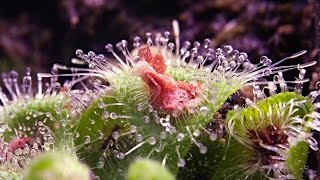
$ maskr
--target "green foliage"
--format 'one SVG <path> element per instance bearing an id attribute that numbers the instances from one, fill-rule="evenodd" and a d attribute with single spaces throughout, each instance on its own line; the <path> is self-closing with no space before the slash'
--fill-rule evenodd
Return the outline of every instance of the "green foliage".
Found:
<path id="1" fill-rule="evenodd" d="M 24 180 L 42 180 L 51 179 L 68 180 L 72 179 L 83 180 L 89 180 L 90 172 L 89 168 L 85 165 L 80 163 L 75 155 L 67 154 L 63 152 L 48 152 L 38 156 L 33 160 L 32 160 L 30 164 L 25 171 L 24 176 Z"/>
<path id="2" fill-rule="evenodd" d="M 73 124 L 70 119 L 70 113 L 68 107 L 68 98 L 62 94 L 56 95 L 49 95 L 42 98 L 31 98 L 26 100 L 22 99 L 15 101 L 11 104 L 5 108 L 0 108 L 0 122 L 4 123 L 7 129 L 4 133 L 4 137 L 6 141 L 10 141 L 15 134 L 17 132 L 23 135 L 30 136 L 35 135 L 34 129 L 38 129 L 38 127 L 48 127 L 51 132 L 55 133 L 55 139 L 59 140 L 63 139 L 66 135 L 60 130 L 68 127 Z M 27 128 L 25 131 L 23 127 Z"/>
<path id="3" fill-rule="evenodd" d="M 246 108 L 229 112 L 226 122 L 227 129 L 231 136 L 227 145 L 227 150 L 224 161 L 219 164 L 219 168 L 213 176 L 213 179 L 217 178 L 227 177 L 232 179 L 236 177 L 243 177 L 251 179 L 258 179 L 257 175 L 262 178 L 265 177 L 259 172 L 266 173 L 268 172 L 259 170 L 262 165 L 256 160 L 266 155 L 260 153 L 266 153 L 264 149 L 258 150 L 253 149 L 257 146 L 253 142 L 250 131 L 254 130 L 259 136 L 259 132 L 265 132 L 267 127 L 284 128 L 291 126 L 289 125 L 298 126 L 293 121 L 294 118 L 300 118 L 309 122 L 310 118 L 305 116 L 313 112 L 313 106 L 309 99 L 293 92 L 284 92 L 257 102 L 256 105 L 250 106 Z M 305 139 L 297 137 L 293 138 L 296 143 L 288 142 L 283 143 L 289 143 L 289 149 L 287 153 L 283 150 L 286 165 L 289 173 L 293 175 L 296 179 L 301 179 L 307 159 L 308 149 L 308 144 Z M 264 176 L 273 176 L 272 172 L 270 172 Z M 300 129 L 304 130 L 307 129 L 303 127 Z M 261 143 L 266 143 L 260 139 Z M 278 154 L 278 156 L 283 156 L 283 154 Z M 276 132 L 283 130 L 279 129 Z M 302 131 L 302 133 L 308 133 L 303 131 Z M 257 161 L 257 163 L 252 162 Z"/>
<path id="4" fill-rule="evenodd" d="M 286 165 L 287 165 L 289 170 L 297 180 L 302 179 L 302 175 L 304 171 L 308 155 L 308 153 L 309 147 L 307 142 L 303 141 L 298 141 L 296 145 L 292 145 L 289 150 L 288 155 L 288 156 L 286 159 Z"/>
<path id="5" fill-rule="evenodd" d="M 162 167 L 160 163 L 156 161 L 149 159 L 138 159 L 130 165 L 128 172 L 128 180 L 172 180 L 176 179 L 174 177 L 166 168 Z"/>

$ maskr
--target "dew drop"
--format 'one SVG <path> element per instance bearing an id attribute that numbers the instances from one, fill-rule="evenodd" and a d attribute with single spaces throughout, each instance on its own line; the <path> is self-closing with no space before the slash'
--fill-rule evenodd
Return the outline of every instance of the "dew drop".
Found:
<path id="1" fill-rule="evenodd" d="M 75 137 L 77 138 L 81 135 L 78 133 L 79 132 L 75 133 Z"/>
<path id="2" fill-rule="evenodd" d="M 125 156 L 124 153 L 120 152 L 119 154 L 118 152 L 117 158 L 120 159 L 124 159 Z"/>
<path id="3" fill-rule="evenodd" d="M 55 141 L 53 137 L 51 135 L 50 138 L 49 136 L 47 140 L 48 144 L 54 144 Z"/>
<path id="4" fill-rule="evenodd" d="M 160 118 L 159 121 L 161 125 L 165 127 L 170 126 L 169 119 L 167 118 Z"/>
<path id="5" fill-rule="evenodd" d="M 315 180 L 317 176 L 316 172 L 314 170 L 310 169 L 308 170 L 307 171 L 308 179 L 311 180 Z"/>
<path id="6" fill-rule="evenodd" d="M 35 149 L 38 149 L 38 143 L 33 143 L 33 147 L 31 148 Z"/>
<path id="7" fill-rule="evenodd" d="M 67 125 L 67 121 L 65 120 L 61 120 L 61 122 L 60 122 L 62 127 L 66 127 Z"/>
<path id="8" fill-rule="evenodd" d="M 110 115 L 111 120 L 112 119 L 116 119 L 117 118 L 117 114 L 115 112 L 111 112 Z"/>
<path id="9" fill-rule="evenodd" d="M 117 140 L 120 136 L 119 132 L 115 131 L 112 133 L 112 135 L 113 139 Z"/>
<path id="10" fill-rule="evenodd" d="M 202 154 L 206 154 L 208 149 L 207 148 L 205 145 L 201 144 L 199 145 L 200 153 Z"/>
<path id="11" fill-rule="evenodd" d="M 137 134 L 135 139 L 136 139 L 137 142 L 142 142 L 143 138 L 144 137 L 140 134 Z"/>
<path id="12" fill-rule="evenodd" d="M 119 152 L 117 151 L 119 150 L 114 150 L 113 153 L 114 156 L 117 157 L 118 157 Z"/>
<path id="13" fill-rule="evenodd" d="M 148 139 L 149 144 L 151 145 L 155 145 L 156 143 L 156 138 L 152 136 Z"/>
<path id="14" fill-rule="evenodd" d="M 110 113 L 107 111 L 103 111 L 102 116 L 104 119 L 108 119 L 110 117 Z"/>
<path id="15" fill-rule="evenodd" d="M 98 105 L 99 108 L 102 109 L 106 107 L 106 104 L 104 102 L 100 102 Z"/>
<path id="16" fill-rule="evenodd" d="M 270 68 L 268 68 L 264 70 L 263 74 L 266 76 L 272 75 L 271 74 L 272 72 Z"/>
<path id="17" fill-rule="evenodd" d="M 263 64 L 265 66 L 270 66 L 272 64 L 272 60 L 271 59 L 267 59 Z"/>
<path id="18" fill-rule="evenodd" d="M 7 154 L 7 158 L 11 159 L 13 157 L 13 153 L 12 152 L 8 152 Z"/>
<path id="19" fill-rule="evenodd" d="M 143 109 L 143 104 L 138 103 L 140 104 L 137 105 L 137 109 L 138 111 L 142 111 Z"/>
<path id="20" fill-rule="evenodd" d="M 179 133 L 176 138 L 177 138 L 177 141 L 180 142 L 184 139 L 184 134 L 183 133 Z"/>
<path id="21" fill-rule="evenodd" d="M 90 136 L 85 136 L 83 140 L 84 140 L 84 144 L 88 144 L 90 141 Z"/>
<path id="22" fill-rule="evenodd" d="M 217 140 L 218 136 L 216 133 L 212 132 L 211 134 L 210 132 L 210 140 L 213 141 Z"/>
<path id="23" fill-rule="evenodd" d="M 260 63 L 263 64 L 265 63 L 268 58 L 267 56 L 262 56 L 260 59 Z"/>
<path id="24" fill-rule="evenodd" d="M 20 107 L 24 109 L 25 107 L 26 109 L 27 104 L 26 103 L 22 103 L 21 102 Z"/>
<path id="25" fill-rule="evenodd" d="M 18 156 L 22 154 L 22 150 L 23 149 L 19 148 L 15 150 L 14 153 L 14 154 Z"/>
<path id="26" fill-rule="evenodd" d="M 112 52 L 113 51 L 113 47 L 112 44 L 107 44 L 105 47 L 105 48 L 107 51 L 108 52 Z"/>
<path id="27" fill-rule="evenodd" d="M 231 61 L 229 64 L 231 68 L 235 68 L 237 64 L 236 63 L 235 61 Z"/>
<path id="28" fill-rule="evenodd" d="M 149 105 L 148 110 L 150 113 L 154 111 L 154 110 L 153 106 Z"/>
<path id="29" fill-rule="evenodd" d="M 117 170 L 120 175 L 123 175 L 123 170 L 119 168 Z"/>
<path id="30" fill-rule="evenodd" d="M 134 38 L 133 46 L 136 48 L 138 48 L 139 47 L 141 43 L 139 42 L 141 41 L 140 36 L 139 38 L 138 36 Z"/>
<path id="31" fill-rule="evenodd" d="M 101 132 L 100 131 L 98 138 L 99 139 L 103 139 L 104 138 L 104 134 Z"/>
<path id="32" fill-rule="evenodd" d="M 177 163 L 178 167 L 184 167 L 186 164 L 185 160 L 183 159 L 179 159 Z"/>
<path id="33" fill-rule="evenodd" d="M 174 117 L 179 117 L 180 113 L 176 110 L 173 110 L 172 115 Z"/>
<path id="34" fill-rule="evenodd" d="M 7 127 L 1 127 L 0 130 L 1 135 L 3 132 L 5 132 L 6 128 Z"/>
<path id="35" fill-rule="evenodd" d="M 10 112 L 9 114 L 9 118 L 14 118 L 15 117 L 15 113 L 14 112 Z"/>
<path id="36" fill-rule="evenodd" d="M 104 166 L 104 162 L 100 161 L 97 163 L 97 168 L 100 169 L 102 169 Z"/>
<path id="37" fill-rule="evenodd" d="M 157 111 L 153 111 L 152 114 L 154 118 L 158 118 L 158 112 Z"/>
<path id="38" fill-rule="evenodd" d="M 229 54 L 232 53 L 233 49 L 232 46 L 228 45 L 226 45 L 222 47 L 223 51 Z"/>
<path id="39" fill-rule="evenodd" d="M 193 134 L 195 137 L 199 137 L 201 133 L 200 130 L 195 130 L 193 133 Z"/>
<path id="40" fill-rule="evenodd" d="M 168 45 L 168 49 L 171 51 L 173 51 L 175 47 L 174 43 L 169 43 Z"/>
<path id="41" fill-rule="evenodd" d="M 37 122 L 38 126 L 44 126 L 44 123 L 41 121 L 39 121 Z"/>
<path id="42" fill-rule="evenodd" d="M 133 125 L 130 126 L 130 131 L 131 133 L 135 133 L 137 131 L 137 127 Z"/>
<path id="43" fill-rule="evenodd" d="M 196 112 L 196 107 L 192 106 L 191 106 L 189 107 L 188 108 L 188 112 L 192 114 Z"/>
<path id="44" fill-rule="evenodd" d="M 145 123 L 149 123 L 150 121 L 150 117 L 149 116 L 145 116 L 144 115 L 143 120 Z"/>
<path id="45" fill-rule="evenodd" d="M 162 139 L 166 139 L 167 137 L 167 133 L 164 131 L 163 130 L 160 134 L 160 138 Z"/>
<path id="46" fill-rule="evenodd" d="M 203 116 L 207 116 L 209 112 L 209 108 L 204 106 L 200 108 L 200 111 Z"/>
<path id="47" fill-rule="evenodd" d="M 83 55 L 83 51 L 81 49 L 77 49 L 76 52 L 76 56 L 81 57 Z"/>
<path id="48" fill-rule="evenodd" d="M 170 126 L 168 130 L 169 133 L 172 134 L 177 132 L 177 131 L 176 127 L 172 126 Z"/>

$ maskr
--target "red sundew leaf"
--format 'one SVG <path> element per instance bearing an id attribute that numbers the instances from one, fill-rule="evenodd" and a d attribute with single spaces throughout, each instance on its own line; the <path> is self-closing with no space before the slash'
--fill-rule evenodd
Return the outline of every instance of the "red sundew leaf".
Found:
<path id="1" fill-rule="evenodd" d="M 138 69 L 138 73 L 141 77 L 148 87 L 151 96 L 150 100 L 153 105 L 157 108 L 165 111 L 171 113 L 174 111 L 180 112 L 190 106 L 195 105 L 194 99 L 196 99 L 199 93 L 204 91 L 200 83 L 189 83 L 181 81 L 175 81 L 173 77 L 169 75 L 165 74 L 166 68 L 165 61 L 162 55 L 158 54 L 152 55 L 151 49 L 147 46 L 139 49 L 138 54 L 139 58 L 144 60 L 147 63 L 141 63 Z"/>
<path id="2" fill-rule="evenodd" d="M 174 81 L 170 81 L 170 79 L 165 76 L 160 75 L 162 74 L 151 73 L 147 73 L 146 77 L 148 80 L 148 84 L 153 101 L 154 99 L 153 103 L 157 108 L 162 109 L 168 112 L 171 112 L 175 110 L 183 110 L 185 105 L 190 99 L 187 92 L 185 90 L 181 89 L 176 85 Z"/>
<path id="3" fill-rule="evenodd" d="M 17 149 L 21 148 L 22 149 L 24 148 L 26 144 L 30 144 L 31 140 L 31 139 L 27 137 L 25 138 L 18 138 L 11 140 L 11 141 L 8 145 L 8 150 L 9 152 L 13 152 Z"/>
<path id="4" fill-rule="evenodd" d="M 162 55 L 158 54 L 157 54 L 153 57 L 152 62 L 149 62 L 150 65 L 159 73 L 164 74 L 166 70 L 165 62 Z"/>
<path id="5" fill-rule="evenodd" d="M 149 65 L 152 60 L 153 59 L 151 51 L 149 47 L 147 46 L 139 48 L 138 53 L 139 58 L 143 59 L 149 63 Z"/>
<path id="6" fill-rule="evenodd" d="M 178 81 L 177 83 L 178 87 L 186 91 L 187 91 L 189 98 L 192 99 L 196 98 L 198 96 L 199 92 L 202 92 L 203 90 L 203 89 L 200 83 L 187 83 L 182 81 Z"/>
<path id="7" fill-rule="evenodd" d="M 193 83 L 178 82 L 174 80 L 171 76 L 165 74 L 161 74 L 156 72 L 152 69 L 144 68 L 140 68 L 140 75 L 145 83 L 146 83 L 149 89 L 151 97 L 150 99 L 151 103 L 157 108 L 165 111 L 171 113 L 174 111 L 180 112 L 192 104 L 189 102 L 196 98 L 200 88 L 197 83 Z"/>
<path id="8" fill-rule="evenodd" d="M 145 47 L 143 47 L 138 50 L 138 56 L 142 59 L 146 61 L 155 71 L 159 73 L 164 74 L 166 70 L 165 62 L 163 56 L 159 54 L 158 53 L 153 56 L 151 51 L 149 47 L 147 46 Z"/>

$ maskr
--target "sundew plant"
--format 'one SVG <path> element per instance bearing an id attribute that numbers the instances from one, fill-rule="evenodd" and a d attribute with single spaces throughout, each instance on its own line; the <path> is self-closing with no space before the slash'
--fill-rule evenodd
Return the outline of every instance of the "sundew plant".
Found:
<path id="1" fill-rule="evenodd" d="M 251 63 L 246 53 L 235 50 L 229 45 L 214 49 L 209 39 L 205 39 L 203 43 L 195 42 L 180 42 L 178 22 L 173 20 L 173 39 L 169 31 L 154 34 L 146 32 L 146 39 L 135 37 L 131 46 L 125 39 L 114 45 L 108 43 L 105 47 L 107 54 L 85 53 L 81 50 L 76 51 L 77 58 L 73 59 L 74 67 L 55 64 L 50 73 L 37 73 L 37 81 L 32 80 L 31 71 L 27 69 L 21 83 L 15 71 L 3 74 L 4 89 L 0 91 L 1 108 L 0 119 L 1 126 L 0 161 L 0 176 L 4 179 L 126 179 L 133 180 L 148 179 L 301 179 L 307 176 L 312 179 L 313 171 L 308 169 L 306 165 L 309 149 L 318 151 L 317 141 L 312 137 L 312 132 L 320 130 L 319 115 L 316 110 L 319 92 L 315 91 L 306 97 L 301 94 L 306 72 L 305 68 L 315 65 L 315 61 L 305 64 L 281 66 L 282 62 L 291 60 L 307 53 L 301 51 L 274 63 L 267 56 L 263 56 L 258 64 Z M 295 81 L 285 81 L 283 73 L 297 68 L 299 73 Z M 59 77 L 70 79 L 60 84 Z M 272 81 L 266 81 L 263 77 L 273 77 Z"/>

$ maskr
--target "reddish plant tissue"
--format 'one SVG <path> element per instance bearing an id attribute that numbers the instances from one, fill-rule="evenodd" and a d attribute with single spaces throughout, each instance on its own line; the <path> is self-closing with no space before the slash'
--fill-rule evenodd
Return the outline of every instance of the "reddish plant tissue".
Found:
<path id="1" fill-rule="evenodd" d="M 24 149 L 26 145 L 30 145 L 31 143 L 31 138 L 25 137 L 23 138 L 16 138 L 12 140 L 8 143 L 8 147 L 7 151 L 0 151 L 0 163 L 4 163 L 7 159 L 7 154 L 8 152 L 13 153 L 16 151 L 14 150 L 20 149 Z"/>
<path id="2" fill-rule="evenodd" d="M 146 46 L 139 49 L 138 54 L 139 58 L 145 60 L 156 72 L 160 74 L 164 74 L 166 70 L 165 62 L 161 54 L 156 54 L 153 56 L 151 51 L 149 47 Z"/>
<path id="3" fill-rule="evenodd" d="M 169 113 L 173 113 L 174 111 L 178 113 L 182 112 L 185 108 L 196 105 L 197 97 L 199 93 L 203 91 L 200 83 L 189 83 L 181 81 L 176 81 L 171 75 L 165 74 L 166 68 L 165 62 L 163 56 L 157 53 L 158 54 L 153 55 L 149 47 L 146 46 L 139 49 L 138 53 L 139 59 L 146 61 L 150 66 L 141 66 L 138 71 L 143 80 L 147 85 L 149 89 L 151 97 L 150 100 L 153 105 L 157 108 L 165 111 Z"/>
<path id="4" fill-rule="evenodd" d="M 13 152 L 18 149 L 21 148 L 19 149 L 24 149 L 25 145 L 29 145 L 31 141 L 31 139 L 26 137 L 27 138 L 18 138 L 11 140 L 11 141 L 8 145 L 8 150 L 9 152 Z"/>

